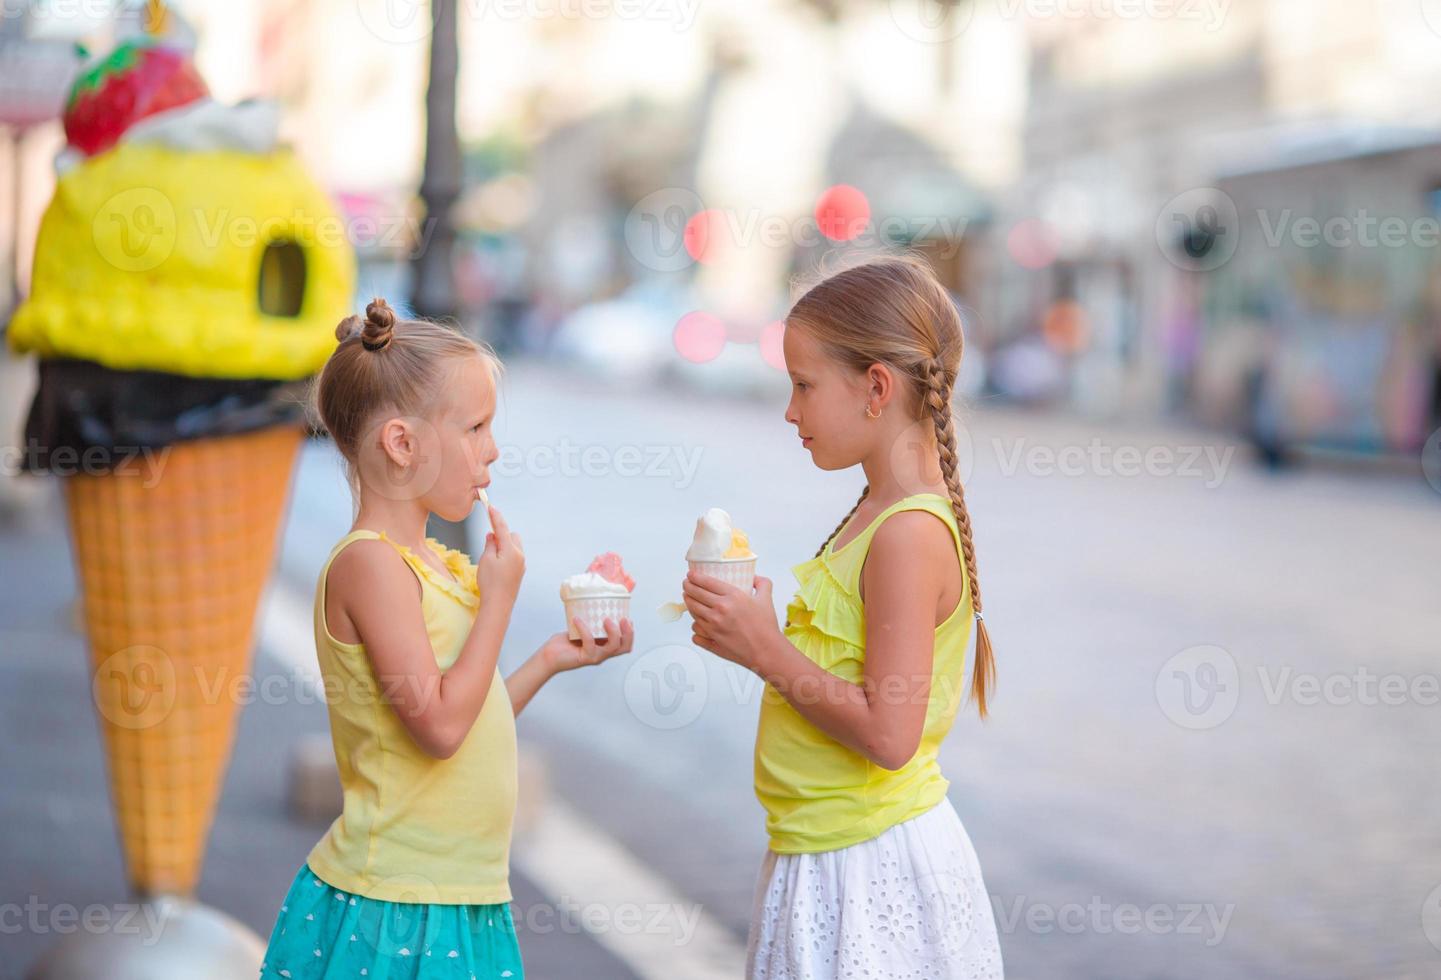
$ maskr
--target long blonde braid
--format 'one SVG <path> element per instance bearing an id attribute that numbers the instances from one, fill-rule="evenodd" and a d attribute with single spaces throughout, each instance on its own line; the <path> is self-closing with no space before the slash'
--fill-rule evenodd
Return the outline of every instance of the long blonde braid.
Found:
<path id="1" fill-rule="evenodd" d="M 819 557 L 854 515 L 869 493 L 869 488 L 867 484 L 862 490 L 860 496 L 849 512 L 842 518 L 835 528 L 819 548 L 813 557 Z"/>
<path id="2" fill-rule="evenodd" d="M 987 697 L 996 682 L 994 656 L 982 611 L 982 603 L 971 523 L 960 478 L 951 398 L 955 376 L 947 372 L 943 363 L 936 357 L 923 365 L 927 386 L 926 402 L 930 411 L 937 443 L 942 472 L 957 522 L 976 621 L 976 654 L 971 691 L 982 719 L 987 716 Z"/>

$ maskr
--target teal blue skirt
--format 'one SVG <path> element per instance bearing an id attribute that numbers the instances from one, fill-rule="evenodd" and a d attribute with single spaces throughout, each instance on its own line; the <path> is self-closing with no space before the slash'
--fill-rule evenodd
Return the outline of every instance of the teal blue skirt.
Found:
<path id="1" fill-rule="evenodd" d="M 523 969 L 510 904 L 470 905 L 402 903 L 372 899 L 333 888 L 303 864 L 289 889 L 272 932 L 261 972 L 261 980 L 431 980 L 523 980 Z"/>

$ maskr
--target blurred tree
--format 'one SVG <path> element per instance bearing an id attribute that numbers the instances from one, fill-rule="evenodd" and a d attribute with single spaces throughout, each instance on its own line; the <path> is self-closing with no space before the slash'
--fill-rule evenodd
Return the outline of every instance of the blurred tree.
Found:
<path id="1" fill-rule="evenodd" d="M 432 28 L 426 106 L 426 145 L 420 194 L 424 207 L 425 219 L 433 224 L 428 243 L 417 251 L 412 263 L 412 284 L 411 307 L 416 315 L 458 321 L 453 256 L 456 234 L 452 212 L 461 190 L 462 163 L 456 117 L 458 73 L 458 30 L 456 0 L 431 0 Z M 469 552 L 467 526 L 431 517 L 430 533 L 446 546 Z"/>
<path id="2" fill-rule="evenodd" d="M 458 70 L 458 38 L 456 0 L 432 0 L 433 30 L 431 34 L 429 77 L 426 98 L 426 145 L 420 196 L 432 230 L 427 246 L 417 251 L 413 261 L 411 306 L 418 316 L 454 318 L 458 315 L 453 266 L 453 250 L 456 238 L 452 209 L 461 192 L 462 163 L 456 118 Z"/>

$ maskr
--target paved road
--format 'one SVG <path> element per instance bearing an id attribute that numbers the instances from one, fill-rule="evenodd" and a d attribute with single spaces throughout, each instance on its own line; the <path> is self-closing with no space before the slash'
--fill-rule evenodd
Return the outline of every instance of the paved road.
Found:
<path id="1" fill-rule="evenodd" d="M 1441 741 L 1434 696 L 1441 629 L 1435 560 L 1441 533 L 1441 497 L 1417 478 L 1312 472 L 1271 478 L 1213 436 L 1099 427 L 1008 411 L 966 415 L 982 581 L 1000 665 L 1000 690 L 991 722 L 961 717 L 942 753 L 954 800 L 983 860 L 1011 977 L 1417 977 L 1441 975 L 1441 921 L 1441 790 L 1432 774 Z M 749 778 L 758 689 L 729 665 L 688 653 L 685 624 L 661 624 L 648 611 L 677 592 L 691 522 L 707 506 L 725 506 L 751 535 L 763 572 L 789 586 L 789 567 L 809 556 L 858 493 L 860 474 L 816 471 L 781 419 L 781 404 L 740 403 L 663 391 L 621 391 L 520 366 L 508 377 L 501 419 L 501 438 L 525 464 L 498 476 L 491 496 L 528 540 L 528 570 L 514 629 L 516 652 L 560 625 L 556 583 L 601 549 L 621 550 L 638 581 L 634 604 L 641 631 L 632 662 L 562 678 L 522 717 L 522 733 L 549 749 L 555 790 L 737 931 L 743 931 L 764 834 Z M 624 475 L 627 444 L 669 464 L 661 475 Z M 1406 687 L 1401 704 L 1368 703 L 1366 673 Z M 549 464 L 568 447 L 597 447 L 589 475 Z M 1146 475 L 1129 475 L 1134 462 L 1150 451 Z M 1331 692 L 1312 704 L 1311 683 Z"/>
<path id="2" fill-rule="evenodd" d="M 983 861 L 1011 978 L 1429 977 L 1441 974 L 1441 791 L 1431 773 L 1441 740 L 1433 698 L 1441 620 L 1434 558 L 1441 531 L 1441 498 L 1419 479 L 1319 473 L 1267 478 L 1210 436 L 1100 427 L 1002 410 L 967 415 L 973 471 L 969 484 L 988 614 L 1000 664 L 1000 692 L 988 724 L 963 714 L 942 752 L 952 796 Z M 502 400 L 501 441 L 511 448 L 491 494 L 527 541 L 528 569 L 506 657 L 512 664 L 561 623 L 556 584 L 602 550 L 621 550 L 637 580 L 638 651 L 625 661 L 559 678 L 521 717 L 521 735 L 547 750 L 554 792 L 738 934 L 743 933 L 764 834 L 749 778 L 758 689 L 747 675 L 690 649 L 684 624 L 662 624 L 648 612 L 677 592 L 693 518 L 708 506 L 725 506 L 750 534 L 762 567 L 788 595 L 789 567 L 809 556 L 858 493 L 860 474 L 815 471 L 773 404 L 742 403 L 667 391 L 626 391 L 521 365 L 511 368 Z M 100 779 L 99 749 L 78 668 L 46 681 L 57 604 L 8 603 L 5 643 L 12 693 L 50 683 L 48 703 L 78 706 L 66 715 L 15 693 L 5 699 L 4 783 L 44 791 L 0 794 L 10 850 L 52 847 L 57 826 L 89 845 L 61 894 L 113 897 L 119 868 L 109 816 L 70 788 Z M 280 813 L 288 736 L 324 728 L 323 707 L 290 703 L 246 708 L 237 760 L 214 836 L 201 897 L 228 888 L 253 919 L 268 915 L 273 886 L 241 875 L 257 835 L 299 859 L 316 831 L 287 825 Z M 308 592 L 321 559 L 350 522 L 347 490 L 328 446 L 312 446 L 304 458 L 282 552 L 282 578 Z M 1136 476 L 1116 450 L 1173 449 Z M 25 871 L 16 893 L 52 894 L 40 871 Z M 64 747 L 47 760 L 27 749 L 38 741 Z M 1373 703 L 1382 677 L 1398 704 Z M 75 730 L 91 743 L 73 754 Z"/>

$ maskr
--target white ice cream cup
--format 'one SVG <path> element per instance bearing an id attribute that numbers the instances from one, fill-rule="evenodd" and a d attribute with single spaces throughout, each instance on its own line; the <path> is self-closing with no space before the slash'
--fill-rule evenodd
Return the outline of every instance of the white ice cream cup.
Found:
<path id="1" fill-rule="evenodd" d="M 691 571 L 711 576 L 737 586 L 747 592 L 753 588 L 757 561 L 756 555 L 746 558 L 726 558 L 704 561 L 688 560 Z"/>
<path id="2" fill-rule="evenodd" d="M 618 626 L 622 618 L 630 618 L 630 598 L 629 594 L 622 596 L 604 596 L 580 597 L 563 600 L 569 639 L 576 640 L 581 637 L 572 620 L 578 617 L 589 630 L 593 639 L 604 640 L 606 636 L 604 620 L 608 618 L 613 620 Z"/>

